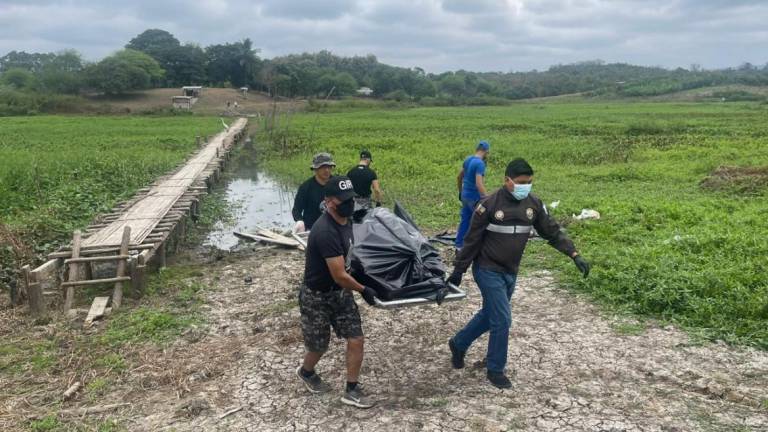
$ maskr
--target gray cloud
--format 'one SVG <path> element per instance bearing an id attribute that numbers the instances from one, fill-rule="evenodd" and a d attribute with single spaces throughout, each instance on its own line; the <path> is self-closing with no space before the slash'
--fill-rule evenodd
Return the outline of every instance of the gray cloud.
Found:
<path id="1" fill-rule="evenodd" d="M 326 0 L 322 1 L 314 0 L 267 0 L 262 3 L 263 11 L 266 16 L 273 16 L 291 19 L 306 19 L 310 20 L 314 19 L 325 20 L 338 18 L 346 13 L 350 13 L 354 11 L 356 4 L 355 0 Z"/>
<path id="2" fill-rule="evenodd" d="M 13 50 L 52 51 L 73 47 L 93 61 L 121 48 L 133 37 L 147 28 L 165 28 L 182 41 L 206 45 L 251 38 L 265 57 L 326 49 L 341 55 L 376 54 L 381 61 L 407 67 L 419 66 L 434 72 L 459 69 L 490 71 L 543 69 L 551 65 L 599 58 L 606 61 L 675 67 L 699 63 L 706 67 L 734 66 L 745 61 L 763 65 L 767 60 L 768 31 L 763 28 L 768 18 L 768 2 L 755 0 L 375 0 L 205 0 L 189 1 L 109 0 L 0 0 L 0 55 Z"/>

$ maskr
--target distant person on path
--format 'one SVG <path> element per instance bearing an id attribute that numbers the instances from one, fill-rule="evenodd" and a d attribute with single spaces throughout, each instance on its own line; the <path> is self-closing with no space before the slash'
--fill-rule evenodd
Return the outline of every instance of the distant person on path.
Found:
<path id="1" fill-rule="evenodd" d="M 237 110 L 239 105 L 238 106 L 238 102 L 236 101 L 234 101 L 234 109 Z"/>
<path id="2" fill-rule="evenodd" d="M 316 222 L 309 235 L 306 251 L 304 284 L 300 287 L 299 300 L 302 331 L 306 350 L 302 366 L 298 368 L 296 373 L 311 393 L 325 393 L 331 389 L 315 371 L 315 367 L 329 346 L 331 326 L 338 337 L 347 340 L 346 361 L 346 387 L 341 399 L 342 403 L 360 408 L 370 408 L 375 404 L 365 393 L 358 381 L 364 354 L 364 339 L 360 315 L 351 291 L 358 291 L 369 305 L 373 305 L 375 301 L 375 291 L 358 283 L 347 271 L 347 257 L 353 242 L 352 226 L 350 218 L 354 211 L 354 192 L 352 183 L 347 177 L 336 176 L 329 179 L 323 190 L 327 210 Z"/>
<path id="3" fill-rule="evenodd" d="M 348 171 L 347 175 L 352 182 L 356 194 L 355 201 L 359 208 L 368 209 L 372 208 L 371 194 L 375 198 L 375 207 L 381 207 L 382 193 L 376 172 L 369 167 L 372 161 L 372 156 L 369 151 L 364 149 L 360 153 L 360 160 L 357 166 Z"/>
<path id="4" fill-rule="evenodd" d="M 556 249 L 572 258 L 576 266 L 586 278 L 591 267 L 578 253 L 572 241 L 549 214 L 541 199 L 530 193 L 533 179 L 533 169 L 524 159 L 515 159 L 508 164 L 505 173 L 504 185 L 476 206 L 463 247 L 455 259 L 453 271 L 447 281 L 457 286 L 461 283 L 462 276 L 471 264 L 474 278 L 482 295 L 482 307 L 475 315 L 448 343 L 451 353 L 452 366 L 457 369 L 463 368 L 465 354 L 475 340 L 485 333 L 489 332 L 487 352 L 487 379 L 497 388 L 509 388 L 512 384 L 505 374 L 511 318 L 510 301 L 514 291 L 520 262 L 530 234 L 533 228 Z"/>
<path id="5" fill-rule="evenodd" d="M 301 184 L 296 194 L 292 211 L 292 215 L 295 222 L 294 231 L 298 233 L 310 230 L 322 213 L 321 204 L 324 198 L 323 192 L 323 188 L 331 177 L 333 168 L 337 167 L 330 153 L 319 153 L 314 156 L 310 169 L 313 171 L 314 175 Z"/>
<path id="6" fill-rule="evenodd" d="M 460 199 L 462 206 L 460 213 L 460 223 L 457 232 L 455 243 L 456 250 L 460 250 L 464 244 L 464 238 L 469 228 L 472 213 L 480 199 L 486 195 L 486 189 L 484 185 L 484 179 L 486 168 L 486 160 L 489 154 L 490 146 L 488 142 L 483 140 L 477 144 L 475 154 L 468 157 L 464 160 L 462 168 L 457 178 L 457 185 Z"/>
<path id="7" fill-rule="evenodd" d="M 227 106 L 228 111 L 229 110 L 231 105 L 231 102 L 229 101 L 226 102 Z"/>

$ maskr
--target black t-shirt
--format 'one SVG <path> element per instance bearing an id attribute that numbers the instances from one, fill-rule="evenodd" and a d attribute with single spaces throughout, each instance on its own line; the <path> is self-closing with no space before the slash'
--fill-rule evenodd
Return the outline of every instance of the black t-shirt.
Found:
<path id="1" fill-rule="evenodd" d="M 314 176 L 313 176 L 300 185 L 295 198 L 292 213 L 293 219 L 296 221 L 302 220 L 305 224 L 305 229 L 310 230 L 322 213 L 320 206 L 324 199 L 324 186 L 317 182 Z"/>
<path id="2" fill-rule="evenodd" d="M 371 186 L 373 181 L 377 179 L 376 172 L 366 165 L 361 164 L 351 169 L 347 175 L 352 182 L 355 193 L 360 197 L 370 197 L 372 193 Z"/>
<path id="3" fill-rule="evenodd" d="M 339 225 L 330 214 L 324 213 L 315 223 L 309 235 L 305 260 L 305 282 L 308 288 L 323 292 L 341 289 L 334 281 L 325 259 L 342 256 L 346 259 L 350 248 L 353 242 L 353 232 L 351 223 L 344 225 Z"/>

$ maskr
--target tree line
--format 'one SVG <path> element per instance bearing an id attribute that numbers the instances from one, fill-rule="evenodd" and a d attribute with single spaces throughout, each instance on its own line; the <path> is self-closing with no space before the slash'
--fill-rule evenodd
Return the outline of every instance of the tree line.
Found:
<path id="1" fill-rule="evenodd" d="M 768 65 L 758 66 L 746 63 L 738 67 L 718 70 L 705 70 L 695 64 L 688 68 L 670 69 L 593 61 L 553 66 L 543 71 L 515 72 L 474 72 L 461 70 L 434 74 L 419 68 L 402 68 L 381 63 L 374 55 L 343 57 L 324 51 L 262 59 L 250 39 L 204 47 L 192 43 L 183 44 L 169 32 L 150 28 L 130 40 L 123 49 L 97 62 L 88 63 L 74 50 L 52 53 L 29 53 L 14 50 L 0 58 L 0 92 L 9 90 L 68 95 L 76 95 L 88 91 L 109 94 L 122 94 L 149 88 L 200 85 L 219 87 L 247 87 L 274 95 L 295 98 L 341 97 L 355 95 L 360 87 L 369 87 L 376 98 L 427 102 L 438 100 L 449 103 L 485 103 L 578 93 L 591 95 L 650 96 L 703 87 L 726 84 L 768 85 Z"/>

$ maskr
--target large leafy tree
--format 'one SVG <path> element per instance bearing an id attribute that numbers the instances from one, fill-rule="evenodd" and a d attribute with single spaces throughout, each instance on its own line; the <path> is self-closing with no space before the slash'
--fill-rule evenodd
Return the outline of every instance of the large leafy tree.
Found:
<path id="1" fill-rule="evenodd" d="M 210 82 L 217 84 L 221 84 L 228 83 L 236 87 L 256 84 L 256 78 L 261 66 L 261 60 L 257 57 L 258 50 L 254 48 L 251 40 L 247 38 L 240 42 L 212 45 L 205 48 L 205 52 L 207 59 L 207 71 Z"/>
<path id="2" fill-rule="evenodd" d="M 164 72 L 156 60 L 143 52 L 129 49 L 125 49 L 106 58 L 89 68 L 88 73 L 89 81 L 93 87 L 108 94 L 122 94 L 151 87 L 163 78 Z"/>
<path id="3" fill-rule="evenodd" d="M 333 89 L 334 91 L 333 96 L 341 96 L 354 95 L 358 87 L 357 82 L 351 74 L 345 72 L 337 73 L 330 71 L 319 78 L 317 85 L 317 89 L 320 93 L 327 94 Z"/>
<path id="4" fill-rule="evenodd" d="M 12 51 L 0 58 L 0 72 L 11 69 L 24 69 L 29 71 L 35 73 L 41 70 L 43 66 L 50 62 L 56 55 L 52 53 L 29 53 L 22 51 Z"/>
<path id="5" fill-rule="evenodd" d="M 159 29 L 148 29 L 132 39 L 126 46 L 126 48 L 146 53 L 154 57 L 157 54 L 161 54 L 167 51 L 174 50 L 181 46 L 179 40 L 169 32 Z"/>
<path id="6" fill-rule="evenodd" d="M 41 70 L 37 73 L 38 77 L 38 84 L 41 90 L 53 93 L 77 94 L 85 83 L 82 74 L 84 66 L 82 59 L 79 53 L 73 50 L 68 50 L 56 54 L 48 63 L 42 66 Z"/>
<path id="7" fill-rule="evenodd" d="M 10 73 L 8 79 L 13 80 L 15 88 L 54 93 L 68 93 L 73 94 L 78 92 L 82 86 L 82 76 L 83 62 L 79 53 L 73 50 L 66 50 L 58 53 L 30 53 L 13 51 L 0 58 L 0 70 Z M 21 71 L 25 72 L 22 79 Z"/>
<path id="8" fill-rule="evenodd" d="M 198 46 L 193 44 L 182 45 L 177 38 L 167 31 L 159 29 L 148 29 L 134 38 L 127 44 L 126 48 L 146 53 L 157 61 L 165 72 L 164 80 L 161 84 L 167 86 L 178 86 L 198 84 L 203 84 L 206 80 L 205 67 L 206 59 L 204 51 Z"/>
<path id="9" fill-rule="evenodd" d="M 0 84 L 7 85 L 19 90 L 32 87 L 34 80 L 34 75 L 29 71 L 25 69 L 16 67 L 16 68 L 7 69 L 0 76 Z"/>

